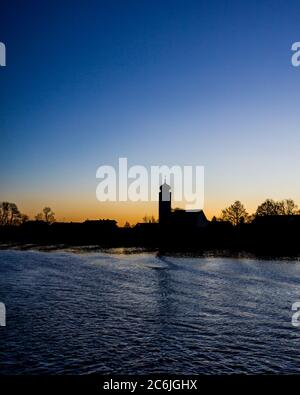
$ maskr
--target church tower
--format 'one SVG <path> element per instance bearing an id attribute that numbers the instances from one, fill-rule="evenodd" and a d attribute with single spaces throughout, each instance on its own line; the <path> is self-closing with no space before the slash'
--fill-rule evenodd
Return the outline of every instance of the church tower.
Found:
<path id="1" fill-rule="evenodd" d="M 159 199 L 159 223 L 163 225 L 167 223 L 168 223 L 169 220 L 171 215 L 171 191 L 170 193 L 171 187 L 165 182 L 160 186 Z"/>

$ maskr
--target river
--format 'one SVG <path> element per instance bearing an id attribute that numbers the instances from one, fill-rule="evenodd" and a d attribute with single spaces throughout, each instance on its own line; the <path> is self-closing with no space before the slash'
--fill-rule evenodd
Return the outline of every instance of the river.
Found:
<path id="1" fill-rule="evenodd" d="M 92 252 L 55 251 L 51 252 L 7 250 L 0 250 L 0 301 L 6 305 L 6 327 L 0 327 L 0 374 L 137 374 L 158 373 L 199 374 L 264 373 L 300 373 L 300 360 L 298 354 L 300 342 L 300 329 L 291 324 L 292 304 L 300 299 L 300 262 L 295 260 L 270 260 L 176 256 L 160 256 L 156 253 Z"/>

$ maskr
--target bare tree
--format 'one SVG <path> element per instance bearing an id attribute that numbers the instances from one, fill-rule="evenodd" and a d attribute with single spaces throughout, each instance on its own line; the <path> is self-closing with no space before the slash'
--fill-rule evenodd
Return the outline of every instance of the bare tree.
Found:
<path id="1" fill-rule="evenodd" d="M 224 221 L 228 221 L 234 225 L 238 225 L 239 224 L 247 221 L 249 216 L 245 208 L 241 202 L 240 201 L 236 201 L 230 206 L 222 211 L 222 214 L 221 219 Z"/>
<path id="2" fill-rule="evenodd" d="M 297 214 L 297 206 L 293 200 L 291 199 L 287 199 L 280 201 L 275 201 L 271 199 L 267 199 L 260 205 L 259 205 L 256 211 L 256 216 L 280 215 L 292 215 Z"/>
<path id="3" fill-rule="evenodd" d="M 38 213 L 35 217 L 36 220 L 39 221 L 44 221 L 49 224 L 51 224 L 56 221 L 55 218 L 55 214 L 51 209 L 50 207 L 45 207 L 42 212 L 43 213 Z"/>
<path id="4" fill-rule="evenodd" d="M 278 215 L 282 214 L 282 208 L 279 202 L 277 202 L 272 199 L 267 199 L 260 205 L 259 205 L 256 211 L 256 216 L 276 215 Z"/>
<path id="5" fill-rule="evenodd" d="M 298 210 L 297 212 L 298 207 L 292 199 L 284 199 L 286 200 L 282 200 L 280 203 L 282 209 L 283 215 L 293 215 L 297 214 Z"/>
<path id="6" fill-rule="evenodd" d="M 0 225 L 5 226 L 11 226 L 18 225 L 23 222 L 22 221 L 22 215 L 17 206 L 15 203 L 6 202 L 2 202 L 1 204 L 0 202 Z"/>
<path id="7" fill-rule="evenodd" d="M 10 203 L 8 202 L 2 202 L 0 206 L 0 222 L 2 226 L 8 225 L 9 215 L 9 211 Z"/>
<path id="8" fill-rule="evenodd" d="M 152 214 L 152 216 L 147 216 L 147 215 L 143 217 L 143 222 L 146 223 L 157 223 L 157 221 Z"/>
<path id="9" fill-rule="evenodd" d="M 22 224 L 28 221 L 29 220 L 29 216 L 25 214 L 21 214 L 21 222 Z"/>
<path id="10" fill-rule="evenodd" d="M 44 215 L 45 219 L 45 221 L 49 224 L 53 223 L 54 221 L 55 223 L 55 214 L 51 209 L 50 207 L 45 207 L 43 210 Z"/>
<path id="11" fill-rule="evenodd" d="M 10 208 L 9 221 L 9 225 L 19 224 L 21 221 L 21 214 L 17 207 L 18 206 L 14 203 L 10 203 Z"/>

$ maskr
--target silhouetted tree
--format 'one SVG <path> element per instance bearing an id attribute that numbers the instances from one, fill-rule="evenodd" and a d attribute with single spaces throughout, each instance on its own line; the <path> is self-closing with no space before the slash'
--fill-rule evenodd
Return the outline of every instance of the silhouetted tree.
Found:
<path id="1" fill-rule="evenodd" d="M 2 225 L 6 225 L 8 224 L 9 212 L 9 207 L 10 203 L 8 202 L 2 202 L 0 206 L 0 224 Z"/>
<path id="2" fill-rule="evenodd" d="M 146 223 L 155 223 L 157 222 L 154 217 L 155 216 L 144 216 L 143 218 L 143 222 Z"/>
<path id="3" fill-rule="evenodd" d="M 293 200 L 291 199 L 287 199 L 280 201 L 275 201 L 271 199 L 267 199 L 260 205 L 259 205 L 256 211 L 256 216 L 278 215 L 292 215 L 297 214 L 297 206 Z"/>
<path id="4" fill-rule="evenodd" d="M 251 223 L 255 218 L 256 215 L 254 214 L 250 214 L 252 215 L 249 215 L 247 219 L 247 223 Z"/>
<path id="5" fill-rule="evenodd" d="M 226 221 L 228 221 L 234 225 L 239 225 L 237 224 L 245 222 L 247 221 L 249 216 L 245 208 L 241 202 L 237 201 L 227 208 L 223 210 L 222 209 L 222 213 L 221 220 Z"/>
<path id="6" fill-rule="evenodd" d="M 14 203 L 10 203 L 10 210 L 9 225 L 18 224 L 21 222 L 21 214 L 17 207 L 18 206 Z"/>
<path id="7" fill-rule="evenodd" d="M 55 216 L 54 218 L 55 213 L 52 211 L 50 207 L 45 207 L 43 210 L 43 212 L 45 217 L 45 221 L 49 224 L 53 223 L 54 221 L 55 223 Z"/>
<path id="8" fill-rule="evenodd" d="M 282 208 L 279 202 L 277 202 L 272 199 L 267 199 L 260 205 L 259 205 L 256 211 L 256 216 L 276 215 L 278 215 L 282 214 Z"/>
<path id="9" fill-rule="evenodd" d="M 28 221 L 29 220 L 29 216 L 25 214 L 21 214 L 21 223 L 24 223 Z"/>
<path id="10" fill-rule="evenodd" d="M 7 202 L 3 202 L 1 203 L 0 204 L 0 225 L 5 226 L 9 225 L 7 226 L 19 225 L 22 221 L 22 215 L 17 207 L 18 206 L 14 203 Z"/>
<path id="11" fill-rule="evenodd" d="M 283 215 L 293 215 L 297 214 L 298 210 L 297 212 L 298 207 L 292 199 L 285 199 L 280 202 L 281 208 Z"/>
<path id="12" fill-rule="evenodd" d="M 124 226 L 124 228 L 130 228 L 131 227 L 129 222 L 126 222 Z"/>
<path id="13" fill-rule="evenodd" d="M 35 216 L 35 220 L 38 221 L 43 221 L 44 220 L 43 213 L 39 213 Z"/>
<path id="14" fill-rule="evenodd" d="M 42 213 L 38 213 L 35 217 L 36 220 L 39 221 L 44 221 L 49 224 L 53 224 L 51 223 L 55 222 L 55 214 L 51 209 L 50 207 L 45 207 Z"/>

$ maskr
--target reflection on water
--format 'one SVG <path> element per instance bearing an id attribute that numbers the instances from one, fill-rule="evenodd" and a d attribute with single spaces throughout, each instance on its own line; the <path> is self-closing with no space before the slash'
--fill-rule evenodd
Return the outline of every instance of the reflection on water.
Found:
<path id="1" fill-rule="evenodd" d="M 6 327 L 0 327 L 0 373 L 68 374 L 107 373 L 155 373 L 159 372 L 176 373 L 294 373 L 300 371 L 300 365 L 297 352 L 300 340 L 300 329 L 291 326 L 292 304 L 300 298 L 299 285 L 300 263 L 291 261 L 264 261 L 245 259 L 213 258 L 165 257 L 149 253 L 128 254 L 94 253 L 75 254 L 68 252 L 0 251 L 0 301 L 6 304 Z"/>

